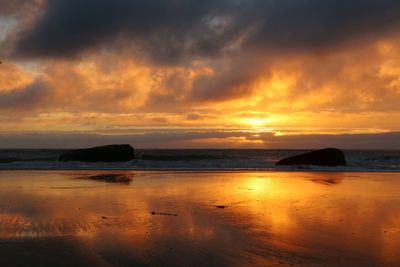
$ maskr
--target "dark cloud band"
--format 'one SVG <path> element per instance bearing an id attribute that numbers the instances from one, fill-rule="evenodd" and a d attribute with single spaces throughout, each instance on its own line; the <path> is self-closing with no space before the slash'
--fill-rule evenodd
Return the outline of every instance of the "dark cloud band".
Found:
<path id="1" fill-rule="evenodd" d="M 331 47 L 356 38 L 372 36 L 394 30 L 398 30 L 400 23 L 400 2 L 395 0 L 349 0 L 345 1 L 329 0 L 170 0 L 117 0 L 113 1 L 103 0 L 52 0 L 47 2 L 43 15 L 29 31 L 24 34 L 17 45 L 16 52 L 19 56 L 56 57 L 71 57 L 90 49 L 108 44 L 108 48 L 112 48 L 115 40 L 122 40 L 125 45 L 135 47 L 154 60 L 165 63 L 175 63 L 183 60 L 217 55 L 242 38 L 242 49 L 256 48 L 275 52 L 284 49 L 302 50 Z"/>

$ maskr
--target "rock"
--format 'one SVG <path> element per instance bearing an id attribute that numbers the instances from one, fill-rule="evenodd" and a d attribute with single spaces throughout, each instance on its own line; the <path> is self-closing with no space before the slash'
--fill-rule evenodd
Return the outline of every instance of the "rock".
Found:
<path id="1" fill-rule="evenodd" d="M 79 177 L 79 179 L 86 179 L 98 181 L 103 181 L 109 183 L 120 183 L 129 184 L 132 180 L 132 175 L 118 174 L 98 174 L 100 175 L 95 175 Z"/>
<path id="2" fill-rule="evenodd" d="M 134 149 L 129 145 L 107 145 L 109 146 L 104 146 L 85 149 L 81 149 L 69 151 L 60 155 L 59 157 L 59 161 L 66 162 L 72 161 L 87 162 L 121 162 L 133 160 L 135 158 Z"/>
<path id="3" fill-rule="evenodd" d="M 342 151 L 338 149 L 332 148 L 325 148 L 327 149 L 318 150 L 303 154 L 283 159 L 276 163 L 276 165 L 306 165 L 327 166 L 339 166 L 346 165 L 345 157 Z"/>
<path id="4" fill-rule="evenodd" d="M 155 212 L 153 211 L 149 214 L 154 215 L 159 215 L 168 216 L 172 216 L 177 217 L 178 215 L 179 214 L 165 213 Z"/>

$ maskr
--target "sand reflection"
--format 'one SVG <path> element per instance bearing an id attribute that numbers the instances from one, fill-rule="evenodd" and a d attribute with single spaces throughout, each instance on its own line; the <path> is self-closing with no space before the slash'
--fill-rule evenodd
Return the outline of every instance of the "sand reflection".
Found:
<path id="1" fill-rule="evenodd" d="M 177 173 L 153 172 L 119 173 L 120 177 L 135 177 L 127 183 L 100 183 L 92 177 L 111 177 L 109 172 L 0 172 L 0 265 L 28 265 L 35 259 L 39 265 L 56 264 L 60 266 L 69 266 L 72 260 L 75 266 L 84 266 L 90 264 L 100 266 L 116 265 L 125 266 L 237 266 L 259 265 L 348 266 L 400 266 L 400 258 L 397 253 L 400 243 L 400 174 L 394 173 L 229 173 Z"/>

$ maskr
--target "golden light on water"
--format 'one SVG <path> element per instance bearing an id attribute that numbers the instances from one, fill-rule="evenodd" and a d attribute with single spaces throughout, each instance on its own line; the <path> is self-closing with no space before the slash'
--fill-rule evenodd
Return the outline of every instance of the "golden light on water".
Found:
<path id="1" fill-rule="evenodd" d="M 326 173 L 322 172 L 306 173 L 275 172 L 254 173 L 176 173 L 144 172 L 126 173 L 134 176 L 131 184 L 108 184 L 83 178 L 92 176 L 93 172 L 34 173 L 20 172 L 8 173 L 0 173 L 0 239 L 18 238 L 19 240 L 40 238 L 41 242 L 47 238 L 59 238 L 61 247 L 64 237 L 74 244 L 85 244 L 85 250 L 96 251 L 100 246 L 102 253 L 125 253 L 126 249 L 136 252 L 131 256 L 142 259 L 149 250 L 158 255 L 164 255 L 163 260 L 173 260 L 166 244 L 173 244 L 174 252 L 184 262 L 192 260 L 184 257 L 185 253 L 179 253 L 190 248 L 192 258 L 196 251 L 228 260 L 230 266 L 241 266 L 250 259 L 262 266 L 280 261 L 310 265 L 329 259 L 338 257 L 357 266 L 366 260 L 397 266 L 400 260 L 396 252 L 400 241 L 398 202 L 398 175 L 394 173 L 382 174 L 385 184 L 376 179 L 376 174 L 360 173 Z M 279 256 L 260 253 L 260 251 L 280 251 Z M 175 214 L 179 216 L 153 215 L 150 213 Z M 239 257 L 242 250 L 250 252 L 244 257 Z M 223 205 L 226 209 L 217 209 L 216 205 Z M 145 258 L 151 261 L 159 257 Z M 164 257 L 167 249 L 170 256 Z M 350 253 L 342 254 L 343 249 Z"/>

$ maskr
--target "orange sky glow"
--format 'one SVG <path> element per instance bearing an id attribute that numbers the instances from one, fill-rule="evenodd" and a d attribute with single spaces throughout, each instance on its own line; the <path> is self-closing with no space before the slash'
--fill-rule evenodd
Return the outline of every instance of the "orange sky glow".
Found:
<path id="1" fill-rule="evenodd" d="M 400 132 L 400 41 L 398 31 L 385 27 L 369 30 L 356 23 L 358 34 L 347 33 L 342 37 L 332 39 L 330 44 L 304 46 L 300 41 L 298 47 L 285 49 L 264 43 L 258 44 L 251 35 L 255 31 L 251 25 L 239 30 L 215 52 L 208 54 L 185 48 L 199 42 L 191 33 L 201 26 L 197 21 L 186 35 L 175 37 L 186 45 L 165 62 L 152 54 L 171 50 L 171 44 L 164 40 L 163 29 L 147 35 L 123 30 L 117 35 L 103 35 L 94 41 L 88 37 L 84 47 L 71 52 L 68 47 L 55 45 L 55 40 L 65 41 L 44 24 L 51 18 L 55 20 L 58 6 L 42 1 L 15 1 L 14 5 L 0 0 L 0 134 L 0 147 L 9 147 L 11 137 L 34 135 L 54 136 L 67 135 L 91 135 L 107 138 L 123 136 L 142 136 L 177 135 L 169 144 L 153 143 L 160 147 L 173 147 L 284 148 L 303 147 L 290 136 L 300 141 L 304 136 L 316 136 L 322 143 L 304 143 L 303 146 L 323 146 L 327 137 L 378 136 Z M 206 27 L 213 27 L 202 36 L 221 40 L 225 33 L 239 26 L 230 26 L 237 15 L 233 13 L 210 18 Z M 35 42 L 34 34 L 55 35 L 37 49 L 24 47 Z M 43 146 L 78 146 L 79 140 L 63 143 L 43 143 Z M 70 30 L 71 47 L 78 46 L 74 40 L 82 36 Z M 152 147 L 150 140 L 138 145 L 133 138 L 133 146 Z M 349 142 L 341 144 L 339 139 L 330 144 L 352 148 Z M 207 13 L 198 20 L 203 21 L 214 13 Z M 367 142 L 353 147 L 369 148 Z M 42 52 L 47 49 L 46 44 L 56 46 L 48 48 L 48 54 Z M 154 42 L 154 47 L 149 49 L 149 42 Z M 173 24 L 166 31 L 177 28 Z M 23 143 L 32 147 L 38 144 Z"/>

